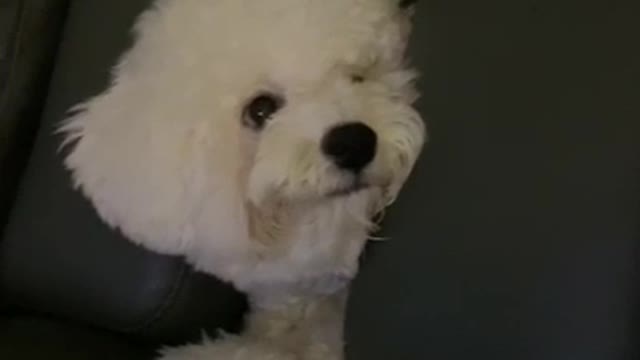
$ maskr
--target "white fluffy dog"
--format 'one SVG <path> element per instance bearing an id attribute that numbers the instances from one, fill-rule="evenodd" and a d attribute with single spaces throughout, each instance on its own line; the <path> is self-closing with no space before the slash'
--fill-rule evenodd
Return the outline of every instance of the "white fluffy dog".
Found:
<path id="1" fill-rule="evenodd" d="M 77 112 L 62 126 L 70 151 L 66 161 L 75 183 L 91 201 L 103 219 L 137 243 L 159 253 L 183 255 L 195 268 L 213 274 L 248 294 L 252 307 L 244 332 L 238 336 L 224 336 L 206 343 L 165 350 L 165 359 L 239 360 L 274 359 L 321 360 L 342 358 L 342 318 L 347 285 L 356 273 L 358 257 L 374 225 L 370 219 L 390 204 L 409 175 L 425 141 L 425 126 L 412 104 L 417 94 L 404 55 L 410 31 L 410 0 L 159 0 L 137 21 L 135 45 L 119 60 L 109 89 L 76 108 Z"/>

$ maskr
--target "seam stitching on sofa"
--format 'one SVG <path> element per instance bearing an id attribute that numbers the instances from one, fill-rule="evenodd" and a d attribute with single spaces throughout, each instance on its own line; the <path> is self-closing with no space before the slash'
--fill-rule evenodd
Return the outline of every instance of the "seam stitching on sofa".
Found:
<path id="1" fill-rule="evenodd" d="M 123 331 L 135 333 L 142 333 L 163 318 L 175 302 L 177 296 L 182 288 L 188 273 L 186 264 L 181 264 L 179 273 L 174 280 L 171 288 L 160 304 L 149 318 L 140 322 L 140 324 L 124 328 Z"/>

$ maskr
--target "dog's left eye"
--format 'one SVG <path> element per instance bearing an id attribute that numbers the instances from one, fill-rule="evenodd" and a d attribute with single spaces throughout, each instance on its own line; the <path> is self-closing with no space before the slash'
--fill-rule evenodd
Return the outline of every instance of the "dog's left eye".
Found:
<path id="1" fill-rule="evenodd" d="M 281 98 L 273 94 L 267 94 L 262 94 L 254 98 L 245 108 L 243 114 L 243 122 L 247 125 L 255 129 L 262 129 L 275 113 L 283 106 L 284 102 Z"/>

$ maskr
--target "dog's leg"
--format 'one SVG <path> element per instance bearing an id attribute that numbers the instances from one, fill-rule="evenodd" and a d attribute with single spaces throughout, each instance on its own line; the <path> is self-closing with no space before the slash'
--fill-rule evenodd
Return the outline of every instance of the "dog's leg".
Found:
<path id="1" fill-rule="evenodd" d="M 270 344 L 241 335 L 242 336 L 229 336 L 214 340 L 209 340 L 205 341 L 201 344 L 196 344 L 179 347 L 165 349 L 161 351 L 161 357 L 157 360 L 301 360 L 292 354 L 281 351 Z"/>
<path id="2" fill-rule="evenodd" d="M 343 360 L 342 325 L 346 295 L 342 292 L 328 296 L 308 298 L 288 298 L 277 303 L 271 303 L 267 306 L 255 301 L 247 320 L 245 332 L 238 336 L 226 336 L 213 340 L 205 340 L 202 344 L 190 345 L 163 350 L 159 360 Z"/>
<path id="3" fill-rule="evenodd" d="M 341 360 L 343 356 L 343 321 L 346 299 L 346 290 L 329 295 L 308 297 L 293 297 L 284 299 L 276 303 L 271 302 L 267 305 L 255 303 L 251 315 L 248 319 L 246 334 L 251 337 L 260 339 L 266 343 L 271 344 L 283 352 L 294 355 L 296 360 Z"/>

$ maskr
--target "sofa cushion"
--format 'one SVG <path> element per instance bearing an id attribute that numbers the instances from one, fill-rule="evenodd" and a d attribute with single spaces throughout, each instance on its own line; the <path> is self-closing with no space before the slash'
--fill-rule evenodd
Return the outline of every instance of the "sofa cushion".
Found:
<path id="1" fill-rule="evenodd" d="M 63 154 L 59 150 L 61 139 L 54 131 L 70 107 L 101 91 L 108 84 L 111 67 L 130 42 L 129 34 L 134 18 L 149 4 L 150 0 L 105 1 L 98 0 L 74 1 L 70 9 L 39 134 L 0 248 L 0 291 L 14 307 L 128 334 L 132 337 L 167 343 L 178 342 L 201 337 L 201 330 L 208 330 L 212 336 L 218 327 L 232 329 L 240 324 L 245 305 L 244 298 L 229 286 L 211 277 L 193 271 L 179 258 L 156 255 L 132 244 L 119 233 L 108 228 L 81 194 L 71 188 L 72 183 L 62 164 Z"/>

